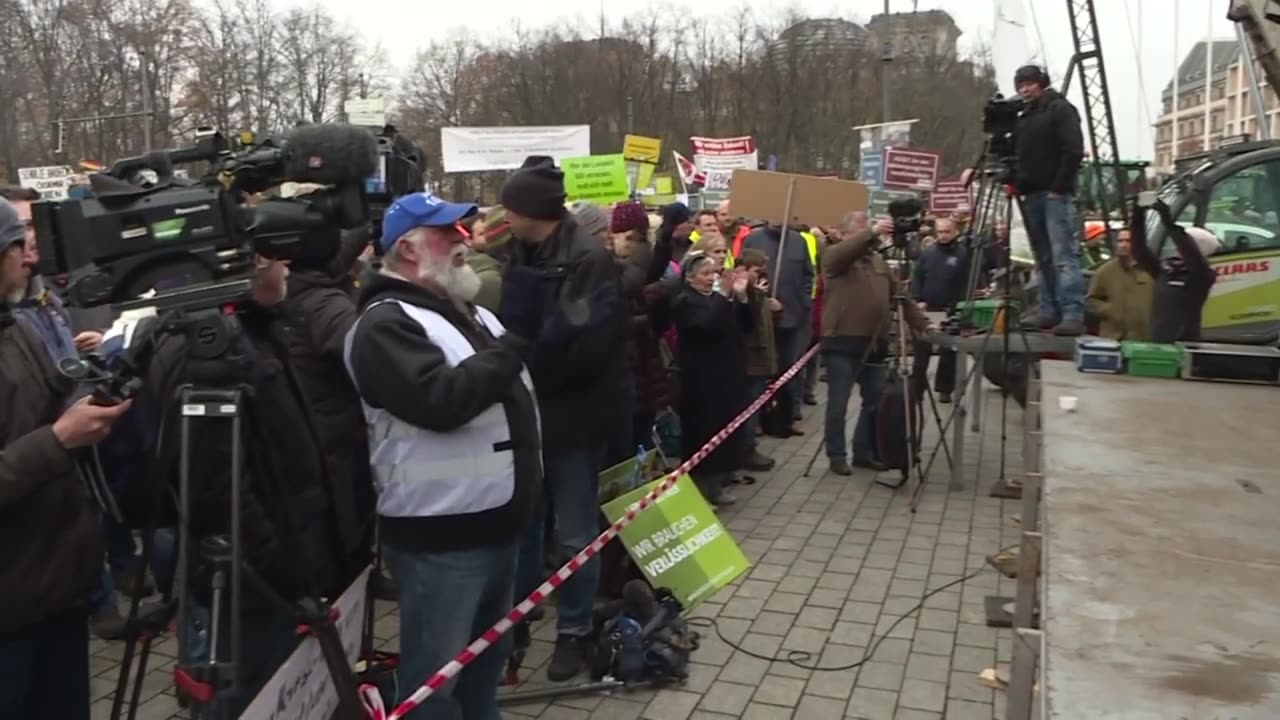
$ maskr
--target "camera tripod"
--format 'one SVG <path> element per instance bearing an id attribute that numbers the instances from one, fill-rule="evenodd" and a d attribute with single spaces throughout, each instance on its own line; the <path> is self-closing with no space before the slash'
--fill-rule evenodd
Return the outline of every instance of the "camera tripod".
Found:
<path id="1" fill-rule="evenodd" d="M 133 334 L 127 349 L 109 366 L 99 359 L 88 361 L 75 379 L 97 382 L 92 394 L 101 403 L 118 403 L 136 396 L 142 388 L 141 374 L 164 336 L 184 339 L 185 371 L 175 397 L 181 417 L 177 442 L 165 442 L 169 408 L 162 410 L 155 456 L 149 459 L 143 477 L 149 507 L 139 509 L 145 518 L 141 556 L 125 626 L 125 643 L 110 716 L 114 720 L 126 714 L 126 696 L 129 692 L 127 718 L 136 718 L 153 642 L 176 620 L 179 660 L 174 672 L 175 685 L 191 707 L 192 716 L 222 720 L 239 712 L 231 706 L 244 703 L 241 673 L 245 666 L 243 595 L 250 588 L 279 616 L 296 619 L 295 636 L 315 635 L 338 695 L 337 718 L 363 718 L 357 686 L 338 633 L 335 610 L 311 595 L 290 603 L 245 560 L 241 528 L 246 437 L 255 437 L 244 405 L 250 394 L 248 360 L 241 350 L 241 327 L 231 308 L 244 297 L 248 281 L 192 291 L 169 301 L 154 321 L 146 321 Z M 201 431 L 230 433 L 228 534 L 203 536 L 195 547 L 191 529 L 192 489 L 192 437 L 198 423 Z M 155 532 L 176 509 L 177 551 L 173 582 L 161 603 L 143 611 L 139 589 L 155 553 Z M 195 569 L 209 581 L 208 653 L 205 659 L 196 660 L 192 651 L 194 606 L 192 574 Z M 372 625 L 372 603 L 367 601 L 363 625 L 367 639 Z M 173 467 L 179 469 L 176 499 L 168 484 Z M 139 664 L 130 688 L 135 653 Z"/>
<path id="2" fill-rule="evenodd" d="M 974 324 L 975 307 L 971 302 L 964 311 L 952 314 L 945 335 L 956 337 L 954 342 L 934 343 L 940 347 L 953 346 L 955 352 L 964 352 L 974 357 L 974 364 L 963 377 L 957 377 L 956 388 L 959 394 L 954 408 L 944 424 L 943 432 L 957 422 L 963 424 L 967 412 L 963 398 L 974 385 L 974 374 L 983 370 L 992 338 L 998 333 L 1001 337 L 1000 387 L 1002 391 L 999 475 L 1002 484 L 1006 474 L 1006 453 L 1008 441 L 1008 398 L 1021 390 L 1024 399 L 1031 374 L 1035 369 L 1035 346 L 1014 310 L 1021 305 L 1015 301 L 1011 244 L 1007 238 L 1004 247 L 998 248 L 1003 274 L 999 281 L 1000 297 L 992 327 L 985 331 Z M 1010 160 L 986 163 L 988 156 L 985 151 L 973 169 L 979 180 L 977 210 L 971 231 L 969 249 L 971 261 L 965 296 L 973 299 L 985 271 L 986 259 L 992 247 L 995 227 L 1002 221 L 1006 229 L 1011 229 L 1015 205 L 1029 235 L 1032 231 L 1021 199 L 1009 184 L 1013 173 Z M 1016 382 L 1011 376 L 1011 354 L 1023 355 L 1024 375 L 1021 388 L 1010 387 Z M 965 337 L 976 331 L 984 336 L 976 351 L 968 352 L 961 345 Z M 1018 332 L 1020 349 L 1012 347 L 1011 339 L 1014 332 Z M 925 464 L 931 468 L 936 459 L 936 449 Z M 975 416 L 982 398 L 973 397 Z M 997 320 L 1002 318 L 1003 330 L 997 331 Z M 961 484 L 953 476 L 953 487 Z M 965 431 L 960 427 L 957 434 Z"/>

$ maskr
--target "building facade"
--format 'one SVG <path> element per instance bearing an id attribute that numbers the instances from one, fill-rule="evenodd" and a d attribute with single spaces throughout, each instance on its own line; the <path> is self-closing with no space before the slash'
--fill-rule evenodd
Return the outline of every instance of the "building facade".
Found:
<path id="1" fill-rule="evenodd" d="M 881 52 L 889 49 L 892 57 L 911 56 L 928 57 L 935 56 L 954 57 L 957 53 L 957 45 L 961 31 L 950 14 L 942 10 L 894 13 L 873 15 L 866 27 L 875 43 L 874 47 Z"/>
<path id="2" fill-rule="evenodd" d="M 1211 82 L 1205 83 L 1207 43 L 1202 41 L 1193 46 L 1179 67 L 1178 97 L 1175 108 L 1172 79 L 1166 86 L 1162 95 L 1161 113 L 1155 123 L 1155 170 L 1171 173 L 1176 159 L 1215 148 L 1226 142 L 1261 138 L 1260 127 L 1250 86 L 1248 69 L 1244 64 L 1246 56 L 1236 40 L 1213 40 L 1213 69 Z M 1266 127 L 1273 137 L 1280 137 L 1280 104 L 1275 91 L 1268 85 L 1260 67 L 1255 64 L 1255 72 L 1262 97 Z M 1177 122 L 1177 148 L 1174 147 L 1174 122 Z"/>

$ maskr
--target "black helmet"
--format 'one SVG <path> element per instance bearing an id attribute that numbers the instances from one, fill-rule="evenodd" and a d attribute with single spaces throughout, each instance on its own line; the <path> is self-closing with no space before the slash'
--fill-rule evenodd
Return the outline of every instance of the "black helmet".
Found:
<path id="1" fill-rule="evenodd" d="M 1026 65 L 1017 69 L 1014 76 L 1015 87 L 1026 82 L 1035 82 L 1043 88 L 1047 88 L 1050 84 L 1050 79 L 1046 71 L 1038 65 Z"/>

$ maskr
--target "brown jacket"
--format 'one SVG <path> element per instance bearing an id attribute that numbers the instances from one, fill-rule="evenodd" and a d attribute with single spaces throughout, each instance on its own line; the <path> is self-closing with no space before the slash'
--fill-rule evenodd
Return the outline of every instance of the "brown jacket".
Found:
<path id="1" fill-rule="evenodd" d="M 72 384 L 54 368 L 43 342 L 21 322 L 11 321 L 6 310 L 0 310 L 0 392 L 6 412 L 0 423 L 0 437 L 5 445 L 0 453 L 0 545 L 6 548 L 4 562 L 0 564 L 0 637 L 28 628 L 46 619 L 70 612 L 84 612 L 90 594 L 100 579 L 103 557 L 101 529 L 69 452 L 60 445 L 51 427 L 62 411 Z"/>
<path id="2" fill-rule="evenodd" d="M 1149 339 L 1154 284 L 1148 274 L 1132 263 L 1126 265 L 1122 258 L 1116 257 L 1106 262 L 1092 277 L 1087 298 L 1087 310 L 1100 319 L 1100 334 L 1104 337 L 1116 340 L 1144 341 Z"/>
<path id="3" fill-rule="evenodd" d="M 894 280 L 891 270 L 885 260 L 872 249 L 873 232 L 868 230 L 826 247 L 820 261 L 825 278 L 824 303 L 821 327 L 823 338 L 844 337 L 887 337 Z M 905 321 L 919 334 L 928 327 L 928 319 L 913 302 L 904 302 Z"/>
<path id="4" fill-rule="evenodd" d="M 778 373 L 774 325 L 774 315 L 768 304 L 769 296 L 753 286 L 749 291 L 750 303 L 754 321 L 752 330 L 747 337 L 747 376 L 772 378 Z"/>

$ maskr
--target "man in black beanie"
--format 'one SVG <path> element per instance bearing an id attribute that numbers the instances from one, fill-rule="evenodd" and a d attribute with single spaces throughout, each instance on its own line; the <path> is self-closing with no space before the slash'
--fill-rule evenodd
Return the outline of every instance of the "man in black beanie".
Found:
<path id="1" fill-rule="evenodd" d="M 500 198 L 515 241 L 511 243 L 511 258 L 504 276 L 500 318 L 529 302 L 530 293 L 542 293 L 544 311 L 541 332 L 528 362 L 541 414 L 545 493 L 553 508 L 557 536 L 565 553 L 575 553 L 590 543 L 599 532 L 598 479 L 608 439 L 621 427 L 625 383 L 623 333 L 625 320 L 617 271 L 603 245 L 582 229 L 567 210 L 563 175 L 550 158 L 532 157 L 505 183 Z M 576 572 L 557 592 L 557 643 L 547 674 L 556 682 L 570 680 L 583 666 L 590 649 L 586 638 L 592 629 L 592 607 L 599 580 L 599 563 L 594 559 Z M 545 512 L 538 512 L 521 545 L 515 596 L 523 598 L 545 579 L 543 545 Z"/>

